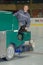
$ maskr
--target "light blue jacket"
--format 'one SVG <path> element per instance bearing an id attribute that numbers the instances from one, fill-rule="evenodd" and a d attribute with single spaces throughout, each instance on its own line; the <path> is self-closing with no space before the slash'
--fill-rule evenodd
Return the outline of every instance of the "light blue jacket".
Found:
<path id="1" fill-rule="evenodd" d="M 21 21 L 22 25 L 25 25 L 25 22 L 27 22 L 27 25 L 25 26 L 29 27 L 30 25 L 30 14 L 27 12 L 22 11 L 24 10 L 20 10 L 14 14 L 18 19 L 20 23 Z"/>

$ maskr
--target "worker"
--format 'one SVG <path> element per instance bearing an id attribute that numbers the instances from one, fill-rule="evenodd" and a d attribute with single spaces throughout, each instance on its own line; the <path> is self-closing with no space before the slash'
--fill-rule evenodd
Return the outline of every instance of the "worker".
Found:
<path id="1" fill-rule="evenodd" d="M 24 5 L 23 9 L 20 10 L 15 13 L 14 15 L 18 18 L 19 24 L 21 26 L 25 25 L 26 22 L 26 28 L 25 29 L 29 28 L 30 24 L 30 14 L 28 12 L 29 8 L 28 5 Z"/>

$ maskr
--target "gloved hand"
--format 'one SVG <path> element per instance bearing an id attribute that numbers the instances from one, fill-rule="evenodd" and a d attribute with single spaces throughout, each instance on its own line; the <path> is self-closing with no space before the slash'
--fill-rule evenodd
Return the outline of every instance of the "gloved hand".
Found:
<path id="1" fill-rule="evenodd" d="M 26 26 L 25 28 L 26 32 L 28 28 Z"/>
<path id="2" fill-rule="evenodd" d="M 25 27 L 26 32 L 27 31 L 31 31 L 30 27 Z"/>

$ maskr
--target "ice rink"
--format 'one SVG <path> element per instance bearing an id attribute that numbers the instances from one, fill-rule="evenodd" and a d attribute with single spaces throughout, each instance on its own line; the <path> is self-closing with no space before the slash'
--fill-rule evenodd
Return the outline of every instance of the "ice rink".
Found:
<path id="1" fill-rule="evenodd" d="M 43 53 L 43 26 L 38 26 L 36 27 L 37 26 L 31 28 L 32 32 L 32 38 L 35 42 L 35 47 L 34 52 L 36 52 Z"/>

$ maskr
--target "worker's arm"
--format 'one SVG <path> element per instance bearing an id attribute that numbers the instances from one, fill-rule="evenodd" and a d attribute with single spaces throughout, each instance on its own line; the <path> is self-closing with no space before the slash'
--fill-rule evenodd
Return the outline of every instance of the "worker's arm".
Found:
<path id="1" fill-rule="evenodd" d="M 25 26 L 30 27 L 30 23 L 31 23 L 30 19 L 30 15 L 28 15 L 27 21 L 27 25 Z"/>
<path id="2" fill-rule="evenodd" d="M 30 14 L 27 19 L 27 24 L 25 28 L 25 30 L 29 31 L 31 21 L 30 20 Z"/>
<path id="3" fill-rule="evenodd" d="M 19 11 L 13 14 L 16 16 L 18 16 L 19 12 Z"/>
<path id="4" fill-rule="evenodd" d="M 19 16 L 20 10 L 15 13 L 14 14 L 16 17 Z"/>

